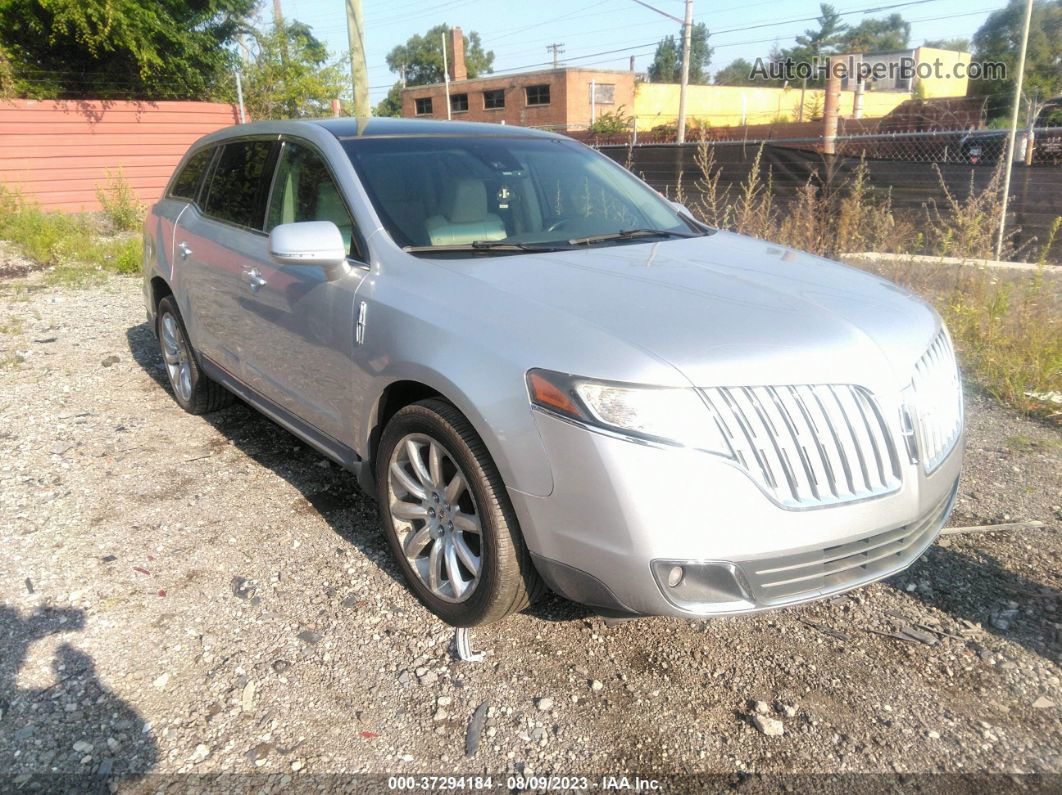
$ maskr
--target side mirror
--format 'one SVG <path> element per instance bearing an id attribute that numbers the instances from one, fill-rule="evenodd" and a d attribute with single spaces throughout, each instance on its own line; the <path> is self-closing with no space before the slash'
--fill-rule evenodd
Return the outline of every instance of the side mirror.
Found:
<path id="1" fill-rule="evenodd" d="M 287 265 L 315 265 L 330 269 L 345 263 L 347 254 L 342 235 L 336 224 L 330 221 L 307 221 L 277 225 L 269 234 L 269 253 L 276 262 Z"/>

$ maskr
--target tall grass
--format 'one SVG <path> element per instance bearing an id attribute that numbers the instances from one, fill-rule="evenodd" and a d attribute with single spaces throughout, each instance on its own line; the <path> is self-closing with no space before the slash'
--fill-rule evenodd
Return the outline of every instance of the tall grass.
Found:
<path id="1" fill-rule="evenodd" d="M 68 214 L 43 210 L 37 203 L 27 199 L 17 192 L 0 185 L 0 238 L 11 242 L 24 256 L 49 269 L 53 279 L 69 281 L 88 280 L 93 273 L 109 272 L 131 274 L 139 272 L 142 258 L 142 240 L 140 234 L 100 234 L 100 219 L 88 214 Z"/>
<path id="2" fill-rule="evenodd" d="M 752 235 L 815 254 L 836 258 L 851 252 L 940 255 L 975 260 L 992 258 L 1001 203 L 999 169 L 981 191 L 972 182 L 963 196 L 952 193 L 940 177 L 943 205 L 928 204 L 920 214 L 896 212 L 889 191 L 870 188 L 868 168 L 861 162 L 844 186 L 825 186 L 814 175 L 783 208 L 773 193 L 770 169 L 763 170 L 758 153 L 746 181 L 735 187 L 722 183 L 711 145 L 702 143 L 696 154 L 695 196 L 684 196 L 686 206 L 710 225 Z M 1038 271 L 999 271 L 974 265 L 946 266 L 906 261 L 855 263 L 899 283 L 933 302 L 949 326 L 965 372 L 1003 403 L 1027 411 L 1046 412 L 1045 405 L 1027 393 L 1062 392 L 1062 268 L 1057 277 L 1044 262 L 1062 225 L 1062 217 L 1057 219 L 1039 256 Z"/>

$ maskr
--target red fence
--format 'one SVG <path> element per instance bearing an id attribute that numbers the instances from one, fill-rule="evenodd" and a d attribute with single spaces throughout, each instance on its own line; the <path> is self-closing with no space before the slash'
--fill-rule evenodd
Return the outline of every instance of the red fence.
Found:
<path id="1" fill-rule="evenodd" d="M 13 100 L 0 102 L 0 182 L 38 201 L 45 208 L 69 212 L 98 210 L 96 187 L 107 182 L 107 171 L 121 167 L 124 176 L 145 204 L 157 200 L 178 161 L 191 143 L 204 134 L 238 122 L 238 111 L 228 104 L 195 102 L 58 101 Z"/>

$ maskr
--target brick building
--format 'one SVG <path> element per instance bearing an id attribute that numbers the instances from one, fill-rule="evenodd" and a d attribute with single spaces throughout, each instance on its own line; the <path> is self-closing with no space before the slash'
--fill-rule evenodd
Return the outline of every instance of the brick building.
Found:
<path id="1" fill-rule="evenodd" d="M 448 45 L 451 119 L 512 124 L 521 126 L 566 129 L 584 129 L 600 114 L 622 109 L 625 116 L 633 113 L 635 93 L 635 74 L 630 71 L 584 69 L 567 67 L 502 76 L 490 75 L 468 80 L 464 59 L 464 43 L 461 28 L 455 27 L 450 30 Z M 402 91 L 402 116 L 409 118 L 447 119 L 446 84 L 440 83 L 407 88 Z"/>

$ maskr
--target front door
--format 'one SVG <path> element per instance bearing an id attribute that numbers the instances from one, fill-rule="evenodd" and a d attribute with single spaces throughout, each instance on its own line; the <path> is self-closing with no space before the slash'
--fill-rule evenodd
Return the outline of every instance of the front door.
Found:
<path id="1" fill-rule="evenodd" d="M 282 265 L 265 256 L 257 265 L 258 280 L 241 292 L 241 312 L 248 324 L 243 360 L 245 377 L 251 388 L 336 440 L 349 443 L 351 439 L 352 392 L 357 305 L 356 294 L 368 269 L 353 260 L 345 275 L 330 280 L 321 266 Z M 279 157 L 266 219 L 266 232 L 281 223 L 328 220 L 337 224 L 348 246 L 348 252 L 353 252 L 354 223 L 335 181 L 322 156 L 306 143 L 285 141 Z"/>

